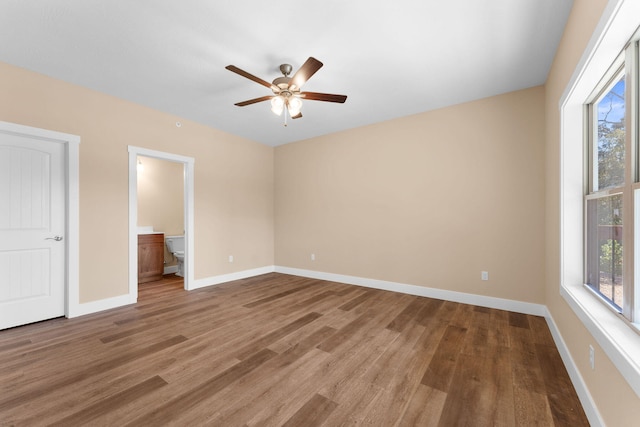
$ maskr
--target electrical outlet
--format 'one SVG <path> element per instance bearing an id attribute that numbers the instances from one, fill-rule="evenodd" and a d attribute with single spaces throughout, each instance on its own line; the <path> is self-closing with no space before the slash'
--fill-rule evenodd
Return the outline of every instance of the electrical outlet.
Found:
<path id="1" fill-rule="evenodd" d="M 595 356 L 594 349 L 592 345 L 589 345 L 589 360 L 591 369 L 594 370 L 595 368 Z"/>
<path id="2" fill-rule="evenodd" d="M 481 280 L 486 281 L 490 280 L 489 279 L 489 275 L 488 271 L 482 271 L 481 274 Z"/>
<path id="3" fill-rule="evenodd" d="M 233 255 L 229 255 L 228 260 L 229 263 L 233 263 L 234 259 Z"/>
<path id="4" fill-rule="evenodd" d="M 310 257 L 311 257 L 311 261 L 315 261 L 315 255 L 313 252 Z"/>

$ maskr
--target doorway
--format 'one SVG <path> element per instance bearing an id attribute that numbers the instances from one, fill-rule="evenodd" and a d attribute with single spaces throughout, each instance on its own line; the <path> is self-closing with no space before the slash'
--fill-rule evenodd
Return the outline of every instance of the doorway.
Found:
<path id="1" fill-rule="evenodd" d="M 153 224 L 140 224 L 138 219 L 147 220 L 139 217 L 138 212 L 139 205 L 138 184 L 139 180 L 146 179 L 142 176 L 145 172 L 139 167 L 139 159 L 144 167 L 145 158 L 155 161 L 164 161 L 181 164 L 183 173 L 183 206 L 185 254 L 183 267 L 184 289 L 188 290 L 192 289 L 194 264 L 193 259 L 193 193 L 194 159 L 189 157 L 137 147 L 129 146 L 129 283 L 129 291 L 132 301 L 137 301 L 138 295 L 138 226 L 152 226 Z"/>
<path id="2" fill-rule="evenodd" d="M 179 276 L 183 277 L 184 246 L 183 248 L 185 226 L 184 219 L 184 164 L 177 162 L 143 156 L 138 156 L 137 165 L 137 178 L 138 204 L 137 221 L 139 237 L 138 257 L 139 265 L 139 284 L 160 280 L 160 275 L 175 273 Z M 169 251 L 165 243 L 173 244 L 173 250 Z M 158 248 L 156 242 L 161 243 Z"/>

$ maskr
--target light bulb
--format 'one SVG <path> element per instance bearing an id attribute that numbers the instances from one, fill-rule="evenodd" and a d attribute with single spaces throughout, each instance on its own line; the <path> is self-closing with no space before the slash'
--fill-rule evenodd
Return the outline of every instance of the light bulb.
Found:
<path id="1" fill-rule="evenodd" d="M 285 102 L 284 98 L 281 96 L 274 96 L 271 100 L 271 110 L 273 113 L 277 115 L 281 115 L 283 111 Z"/>
<path id="2" fill-rule="evenodd" d="M 300 98 L 293 96 L 291 96 L 288 100 L 288 108 L 289 114 L 293 117 L 299 114 L 302 107 L 302 102 Z"/>
<path id="3" fill-rule="evenodd" d="M 141 161 L 142 160 L 138 159 L 137 166 L 137 172 L 140 173 L 144 172 L 144 166 Z"/>

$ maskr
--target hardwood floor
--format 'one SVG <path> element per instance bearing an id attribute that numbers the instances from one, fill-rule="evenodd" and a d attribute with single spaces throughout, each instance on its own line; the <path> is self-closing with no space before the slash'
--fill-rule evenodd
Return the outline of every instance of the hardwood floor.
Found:
<path id="1" fill-rule="evenodd" d="M 362 425 L 385 426 L 587 426 L 588 422 L 543 318 L 330 282 L 274 273 L 189 292 L 183 291 L 181 279 L 166 275 L 163 281 L 141 285 L 138 304 L 76 319 L 56 319 L 0 332 L 0 426 L 75 425 L 110 426 L 206 425 L 217 426 L 318 426 Z"/>

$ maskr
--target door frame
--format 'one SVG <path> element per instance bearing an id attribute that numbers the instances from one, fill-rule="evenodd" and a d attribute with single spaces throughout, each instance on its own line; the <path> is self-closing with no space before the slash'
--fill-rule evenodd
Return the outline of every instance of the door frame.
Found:
<path id="1" fill-rule="evenodd" d="M 129 176 L 129 297 L 132 302 L 137 302 L 138 292 L 138 264 L 137 213 L 138 209 L 137 180 L 138 174 L 137 157 L 142 156 L 182 163 L 184 168 L 184 201 L 183 205 L 184 211 L 185 242 L 184 285 L 185 290 L 192 290 L 194 282 L 194 169 L 195 158 L 133 146 L 128 146 Z"/>
<path id="2" fill-rule="evenodd" d="M 79 165 L 79 152 L 80 136 L 39 128 L 7 122 L 0 121 L 0 132 L 7 134 L 21 135 L 55 143 L 62 143 L 64 147 L 64 152 L 63 156 L 64 162 L 65 220 L 65 232 L 63 241 L 65 245 L 65 260 L 64 264 L 65 276 L 65 316 L 69 318 L 80 315 L 79 288 Z"/>

